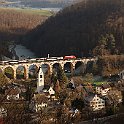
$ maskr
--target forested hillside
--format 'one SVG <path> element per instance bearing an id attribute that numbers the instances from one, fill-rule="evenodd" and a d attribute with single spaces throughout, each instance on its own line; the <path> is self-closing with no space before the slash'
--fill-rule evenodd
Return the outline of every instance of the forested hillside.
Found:
<path id="1" fill-rule="evenodd" d="M 124 55 L 110 55 L 106 56 L 100 56 L 98 62 L 97 60 L 97 65 L 94 64 L 93 69 L 93 73 L 99 75 L 106 76 L 110 76 L 110 73 L 112 75 L 116 75 L 120 73 L 120 71 L 124 70 Z"/>
<path id="2" fill-rule="evenodd" d="M 0 55 L 5 54 L 3 55 L 8 55 L 9 57 L 8 50 L 7 52 L 8 47 L 7 43 L 4 42 L 8 41 L 6 42 L 11 41 L 16 41 L 20 42 L 21 38 L 21 36 L 28 32 L 29 31 L 34 28 L 38 25 L 45 21 L 48 17 L 49 15 L 50 17 L 50 12 L 48 12 L 44 11 L 40 13 L 40 12 L 35 10 L 35 13 L 33 10 L 21 9 L 4 8 L 0 8 Z"/>
<path id="3" fill-rule="evenodd" d="M 88 0 L 85 2 L 81 2 L 78 4 L 73 5 L 64 9 L 61 11 L 55 16 L 50 17 L 43 25 L 39 26 L 26 35 L 23 39 L 23 43 L 32 50 L 38 55 L 41 56 L 46 56 L 48 52 L 49 53 L 53 56 L 58 56 L 70 54 L 74 54 L 78 56 L 82 55 L 87 56 L 98 44 L 101 36 L 105 36 L 108 35 L 112 36 L 115 41 L 115 48 L 117 49 L 118 53 L 123 53 L 124 51 L 124 39 L 123 41 L 124 33 L 124 26 L 123 28 L 124 19 L 123 21 L 124 15 L 123 11 L 124 6 L 123 1 L 113 0 Z"/>
<path id="4" fill-rule="evenodd" d="M 38 25 L 42 23 L 47 17 L 45 16 L 40 15 L 36 14 L 33 14 L 20 11 L 11 9 L 8 9 L 4 8 L 6 9 L 1 8 L 0 11 L 0 40 L 10 40 L 12 37 L 12 39 L 19 36 L 19 35 L 23 35 L 24 34 L 28 31 L 34 28 Z M 27 11 L 26 9 L 25 11 Z"/>

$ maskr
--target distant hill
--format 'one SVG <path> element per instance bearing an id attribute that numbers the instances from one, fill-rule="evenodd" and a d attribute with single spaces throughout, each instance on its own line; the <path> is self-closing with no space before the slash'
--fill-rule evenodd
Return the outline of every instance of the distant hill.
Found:
<path id="1" fill-rule="evenodd" d="M 54 8 L 54 7 L 58 8 L 62 8 L 69 5 L 79 1 L 80 0 L 18 0 L 20 1 L 16 0 L 6 0 L 9 2 L 17 2 L 19 3 L 14 5 L 18 6 L 20 4 L 21 5 L 25 5 L 23 6 L 28 7 L 43 8 Z"/>
<path id="2" fill-rule="evenodd" d="M 123 25 L 124 23 L 124 14 L 123 12 L 124 4 L 117 0 L 87 0 L 71 6 L 66 8 L 61 11 L 55 16 L 50 17 L 44 24 L 34 29 L 23 38 L 23 44 L 25 45 L 32 50 L 38 55 L 41 56 L 46 56 L 48 52 L 49 53 L 53 56 L 60 56 L 74 54 L 78 56 L 82 55 L 87 56 L 92 49 L 98 44 L 99 37 L 107 33 L 108 34 L 113 34 L 114 37 L 116 41 L 116 47 L 120 52 L 124 52 L 124 38 L 123 40 L 124 34 L 124 29 Z"/>

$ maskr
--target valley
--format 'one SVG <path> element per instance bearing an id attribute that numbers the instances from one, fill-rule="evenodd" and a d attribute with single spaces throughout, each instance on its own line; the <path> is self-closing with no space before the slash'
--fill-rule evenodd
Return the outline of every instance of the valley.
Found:
<path id="1" fill-rule="evenodd" d="M 32 9 L 27 8 L 29 9 L 23 8 L 25 9 L 19 8 L 9 8 L 1 7 L 0 10 L 0 26 L 1 24 L 0 31 L 0 45 L 1 43 L 0 52 L 0 56 L 3 55 L 11 58 L 11 54 L 12 53 L 8 54 L 9 52 L 8 50 L 4 52 L 4 50 L 2 49 L 8 49 L 2 47 L 8 47 L 9 44 L 14 41 L 15 42 L 20 42 L 22 38 L 22 36 L 44 22 L 44 21 L 52 15 L 55 13 L 48 10 Z M 3 45 L 1 44 L 8 44 L 7 46 Z"/>
<path id="2" fill-rule="evenodd" d="M 0 124 L 77 124 L 114 124 L 123 123 L 124 113 L 124 0 L 45 0 L 0 0 Z"/>

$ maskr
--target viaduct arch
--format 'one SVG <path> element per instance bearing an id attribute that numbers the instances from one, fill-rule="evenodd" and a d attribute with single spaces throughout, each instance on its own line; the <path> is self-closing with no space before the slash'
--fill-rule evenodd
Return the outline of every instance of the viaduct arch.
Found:
<path id="1" fill-rule="evenodd" d="M 73 72 L 81 66 L 83 67 L 81 67 L 82 69 L 82 73 L 84 73 L 86 71 L 88 63 L 93 63 L 97 61 L 97 58 L 90 58 L 69 60 L 49 60 L 51 61 L 41 60 L 40 58 L 38 59 L 30 59 L 18 61 L 19 60 L 14 61 L 16 60 L 6 61 L 1 61 L 0 64 L 0 71 L 1 69 L 3 73 L 7 75 L 6 69 L 8 68 L 11 69 L 11 78 L 16 79 L 20 78 L 19 77 L 18 73 L 20 72 L 18 71 L 21 71 L 22 68 L 22 72 L 19 73 L 22 73 L 22 78 L 27 79 L 31 78 L 30 77 L 30 74 L 33 73 L 33 72 L 31 72 L 31 65 L 32 67 L 33 65 L 33 69 L 34 73 L 36 78 L 36 74 L 39 67 L 46 66 L 47 64 L 48 71 L 47 69 L 48 73 L 52 73 L 54 68 L 58 67 L 56 66 L 61 66 L 64 71 L 68 70 L 71 73 L 75 73 Z M 20 69 L 18 68 L 21 67 Z"/>

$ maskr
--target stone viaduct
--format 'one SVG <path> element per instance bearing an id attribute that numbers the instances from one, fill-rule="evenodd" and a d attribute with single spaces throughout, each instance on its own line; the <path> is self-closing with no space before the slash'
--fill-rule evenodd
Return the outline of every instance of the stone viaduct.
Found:
<path id="1" fill-rule="evenodd" d="M 71 59 L 66 60 L 60 59 L 51 59 L 53 58 L 49 59 L 37 58 L 36 59 L 32 59 L 20 60 L 2 61 L 0 63 L 0 69 L 4 74 L 6 69 L 7 68 L 11 68 L 13 72 L 13 79 L 17 79 L 17 70 L 19 66 L 20 68 L 20 66 L 24 68 L 24 79 L 28 79 L 29 77 L 29 69 L 31 65 L 36 66 L 37 70 L 40 67 L 42 67 L 42 65 L 47 65 L 50 73 L 54 72 L 53 71 L 54 65 L 58 65 L 57 64 L 61 66 L 63 70 L 64 69 L 65 69 L 66 64 L 67 64 L 71 67 L 70 68 L 72 74 L 73 72 L 76 68 L 77 65 L 82 65 L 83 67 L 83 72 L 85 71 L 87 66 L 88 66 L 88 63 L 92 62 L 92 63 L 97 61 L 97 58 L 87 58 Z"/>

